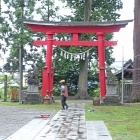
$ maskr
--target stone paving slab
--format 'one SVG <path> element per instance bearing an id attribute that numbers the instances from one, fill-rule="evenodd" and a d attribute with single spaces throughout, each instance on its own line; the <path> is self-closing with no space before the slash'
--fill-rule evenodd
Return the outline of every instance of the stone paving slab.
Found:
<path id="1" fill-rule="evenodd" d="M 112 138 L 106 126 L 103 121 L 86 121 L 86 126 L 87 136 L 87 140 L 112 140 Z"/>

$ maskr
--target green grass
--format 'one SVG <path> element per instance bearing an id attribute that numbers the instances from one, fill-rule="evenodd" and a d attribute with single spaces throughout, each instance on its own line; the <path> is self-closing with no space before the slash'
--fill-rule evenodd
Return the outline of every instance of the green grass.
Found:
<path id="1" fill-rule="evenodd" d="M 103 120 L 107 127 L 113 139 L 114 140 L 140 140 L 140 104 L 126 104 L 119 106 L 93 106 L 92 101 L 90 101 L 84 100 L 86 101 L 79 100 L 81 101 L 75 100 L 69 100 L 66 102 L 71 103 L 81 103 L 85 102 L 85 114 L 86 120 Z M 49 110 L 56 110 L 56 112 L 60 110 L 61 108 L 61 104 L 60 100 L 56 100 L 56 103 L 50 104 L 49 105 L 43 104 L 36 104 L 32 105 L 26 104 L 20 104 L 17 102 L 13 102 L 7 101 L 9 102 L 4 102 L 0 101 L 0 104 L 14 106 L 18 106 L 30 108 L 46 109 L 47 108 Z M 95 110 L 92 112 L 87 111 L 90 109 L 91 110 Z"/>
<path id="2" fill-rule="evenodd" d="M 94 106 L 90 104 L 86 104 L 85 108 L 86 120 L 103 120 L 107 127 L 113 139 L 114 140 L 140 140 L 140 104 L 134 104 L 118 106 Z M 95 111 L 91 112 L 88 111 L 90 109 Z"/>

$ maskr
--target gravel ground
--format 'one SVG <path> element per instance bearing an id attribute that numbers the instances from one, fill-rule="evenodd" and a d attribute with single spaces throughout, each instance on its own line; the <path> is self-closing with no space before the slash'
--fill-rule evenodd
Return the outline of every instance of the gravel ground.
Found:
<path id="1" fill-rule="evenodd" d="M 26 124 L 33 119 L 37 117 L 41 117 L 39 116 L 49 114 L 54 114 L 55 112 L 55 110 L 51 111 L 53 112 L 46 110 L 48 109 L 39 110 L 41 109 L 35 109 L 29 108 L 18 106 L 10 106 L 0 105 L 0 140 L 3 140 L 10 135 Z"/>

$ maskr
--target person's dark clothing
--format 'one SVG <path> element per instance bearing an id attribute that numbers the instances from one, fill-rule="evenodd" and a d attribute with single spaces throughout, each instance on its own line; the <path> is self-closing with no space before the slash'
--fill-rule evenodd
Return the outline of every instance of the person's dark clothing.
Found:
<path id="1" fill-rule="evenodd" d="M 66 100 L 68 96 L 68 91 L 67 87 L 64 83 L 62 84 L 61 85 L 61 97 L 62 109 L 67 109 L 68 107 L 67 102 L 66 104 Z"/>
<path id="2" fill-rule="evenodd" d="M 65 109 L 69 108 L 68 107 L 68 106 L 66 102 L 66 97 L 63 95 L 61 95 L 61 98 L 62 108 Z M 67 108 L 65 108 L 65 107 L 66 107 Z"/>

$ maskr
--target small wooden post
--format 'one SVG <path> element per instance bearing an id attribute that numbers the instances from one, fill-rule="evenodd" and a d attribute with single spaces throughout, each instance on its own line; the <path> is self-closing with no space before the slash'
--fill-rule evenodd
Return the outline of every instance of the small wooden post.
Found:
<path id="1" fill-rule="evenodd" d="M 7 75 L 4 75 L 4 102 L 8 101 L 7 100 Z"/>

